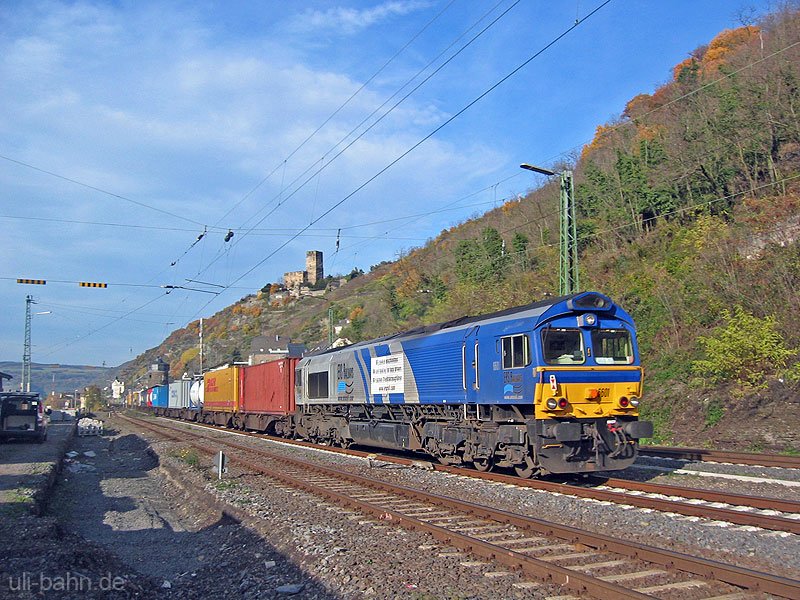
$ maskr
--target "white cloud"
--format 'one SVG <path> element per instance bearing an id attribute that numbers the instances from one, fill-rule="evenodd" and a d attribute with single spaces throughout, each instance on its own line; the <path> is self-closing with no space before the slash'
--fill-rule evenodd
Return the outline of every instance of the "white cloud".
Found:
<path id="1" fill-rule="evenodd" d="M 0 153 L 82 182 L 211 225 L 302 142 L 362 85 L 360 79 L 331 65 L 302 60 L 290 48 L 296 37 L 287 32 L 251 40 L 213 38 L 193 16 L 142 8 L 41 3 L 31 6 L 23 17 L 0 13 L 14 32 L 0 40 Z M 198 234 L 43 222 L 2 220 L 11 233 L 0 248 L 7 272 L 14 276 L 179 284 L 207 265 L 213 256 L 222 256 L 202 277 L 220 283 L 230 282 L 284 242 L 285 238 L 253 236 L 234 248 L 212 233 L 173 269 L 168 264 L 183 253 Z M 405 102 L 336 161 L 300 190 L 261 226 L 297 228 L 305 225 L 384 167 L 447 116 L 434 99 Z M 430 140 L 316 226 L 335 227 L 418 211 L 417 203 L 434 201 L 450 187 L 465 185 L 474 172 L 452 173 L 454 157 L 487 165 L 488 151 L 460 148 L 446 141 Z M 191 228 L 187 223 L 7 161 L 0 161 L 4 214 Z M 303 174 L 391 94 L 378 86 L 363 90 L 268 181 L 222 223 L 236 227 L 252 216 L 258 221 L 274 199 L 298 188 L 289 182 L 309 179 Z M 355 31 L 428 6 L 421 2 L 390 2 L 362 11 L 330 11 L 315 23 Z M 291 268 L 314 238 L 305 237 L 293 243 L 239 284 L 259 287 Z M 89 341 L 79 362 L 120 361 L 138 341 Z M 139 306 L 159 291 L 109 287 L 104 296 L 109 306 Z M 361 251 L 362 268 L 390 257 L 393 252 L 378 243 Z M 45 297 L 58 293 L 66 301 L 79 300 L 83 291 L 53 284 L 42 291 Z M 207 300 L 197 293 L 184 302 L 183 312 L 192 313 Z M 20 289 L 0 290 L 0 302 L 18 305 Z M 246 293 L 237 289 L 218 301 L 219 307 Z M 142 339 L 155 343 L 163 333 L 141 330 Z M 177 301 L 178 293 L 158 302 L 158 308 Z M 321 238 L 322 249 L 329 252 L 334 240 Z M 73 338 L 88 328 L 77 323 Z"/>
<path id="2" fill-rule="evenodd" d="M 353 34 L 379 23 L 398 17 L 407 15 L 430 6 L 430 2 L 414 0 L 393 0 L 365 9 L 359 9 L 344 7 L 335 7 L 322 11 L 309 9 L 294 19 L 292 23 L 293 28 L 298 31 L 317 31 L 321 30 L 332 31 L 344 34 Z"/>

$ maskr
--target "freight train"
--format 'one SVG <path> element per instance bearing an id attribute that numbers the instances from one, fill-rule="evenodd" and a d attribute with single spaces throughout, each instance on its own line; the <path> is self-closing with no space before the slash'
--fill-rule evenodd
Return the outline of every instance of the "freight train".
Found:
<path id="1" fill-rule="evenodd" d="M 639 439 L 653 436 L 653 424 L 637 417 L 643 377 L 633 320 L 622 308 L 600 292 L 584 292 L 474 317 L 465 317 L 294 359 L 289 358 L 252 366 L 229 366 L 204 373 L 202 385 L 189 391 L 189 382 L 177 382 L 184 388 L 150 393 L 156 414 L 346 447 L 354 444 L 388 449 L 409 450 L 427 454 L 446 464 L 471 465 L 483 472 L 497 467 L 512 468 L 521 478 L 556 473 L 570 474 L 624 469 L 636 460 Z M 186 400 L 163 400 L 174 394 Z"/>

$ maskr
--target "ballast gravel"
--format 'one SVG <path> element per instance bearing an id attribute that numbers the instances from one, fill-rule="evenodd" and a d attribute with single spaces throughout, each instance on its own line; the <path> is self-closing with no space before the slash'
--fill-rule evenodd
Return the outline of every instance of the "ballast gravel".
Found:
<path id="1" fill-rule="evenodd" d="M 73 445 L 82 468 L 63 472 L 45 519 L 33 519 L 32 524 L 0 558 L 20 560 L 29 548 L 31 570 L 54 575 L 78 565 L 88 577 L 120 576 L 125 587 L 112 593 L 81 593 L 80 598 L 281 598 L 326 599 L 372 598 L 443 599 L 544 598 L 568 594 L 564 588 L 524 579 L 496 564 L 461 552 L 430 537 L 339 506 L 314 495 L 286 487 L 270 478 L 242 473 L 233 468 L 220 481 L 212 470 L 210 459 L 112 418 L 106 435 L 75 439 Z M 453 496 L 551 521 L 791 577 L 800 573 L 798 536 L 756 530 L 593 501 L 381 462 L 359 459 L 237 435 L 235 442 L 444 495 Z M 21 562 L 12 562 L 15 570 L 1 569 L 3 576 L 15 574 Z M 0 585 L 0 597 L 35 598 L 36 594 L 6 596 Z M 44 597 L 71 598 L 77 595 L 50 593 Z M 35 549 L 44 548 L 39 559 Z"/>
<path id="2" fill-rule="evenodd" d="M 354 473 L 420 489 L 436 494 L 452 496 L 565 525 L 582 528 L 616 538 L 620 538 L 735 565 L 761 570 L 785 577 L 800 578 L 800 536 L 686 516 L 585 499 L 522 487 L 478 480 L 467 476 L 453 475 L 374 461 L 372 469 L 367 460 L 248 437 L 236 436 L 236 442 L 302 459 L 335 466 Z M 714 485 L 721 490 L 759 495 L 768 495 L 757 486 L 747 486 L 744 492 L 739 481 L 717 480 Z M 667 482 L 682 485 L 674 477 L 668 477 Z M 743 470 L 763 470 L 758 466 Z M 721 472 L 730 472 L 729 465 Z M 228 435 L 220 432 L 215 435 Z"/>

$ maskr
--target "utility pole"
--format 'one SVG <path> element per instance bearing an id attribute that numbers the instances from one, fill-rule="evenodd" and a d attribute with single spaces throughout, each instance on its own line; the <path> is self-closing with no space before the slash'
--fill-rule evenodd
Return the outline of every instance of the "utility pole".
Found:
<path id="1" fill-rule="evenodd" d="M 567 295 L 579 292 L 577 239 L 574 197 L 573 175 L 571 170 L 566 170 L 560 173 L 560 266 L 559 270 L 560 278 L 560 295 Z"/>
<path id="2" fill-rule="evenodd" d="M 200 321 L 200 329 L 199 333 L 200 345 L 200 374 L 202 377 L 203 371 L 203 319 L 201 316 Z"/>
<path id="3" fill-rule="evenodd" d="M 579 292 L 578 265 L 578 254 L 574 195 L 573 174 L 571 170 L 565 170 L 558 173 L 544 168 L 523 163 L 521 168 L 549 176 L 560 175 L 560 243 L 559 284 L 559 295 L 569 295 Z"/>
<path id="4" fill-rule="evenodd" d="M 30 392 L 31 352 L 31 304 L 35 303 L 31 295 L 26 295 L 25 329 L 24 348 L 23 353 L 22 366 L 21 391 Z"/>
<path id="5" fill-rule="evenodd" d="M 328 346 L 331 347 L 333 342 L 333 308 L 329 306 L 328 313 Z"/>

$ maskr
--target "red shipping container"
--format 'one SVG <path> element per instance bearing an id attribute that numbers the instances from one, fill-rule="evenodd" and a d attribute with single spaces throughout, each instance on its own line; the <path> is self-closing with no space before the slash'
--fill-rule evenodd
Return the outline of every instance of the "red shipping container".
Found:
<path id="1" fill-rule="evenodd" d="M 239 411 L 245 413 L 255 413 L 281 415 L 287 415 L 295 411 L 295 369 L 299 360 L 295 358 L 286 358 L 279 360 L 246 367 L 240 370 L 240 398 Z"/>

